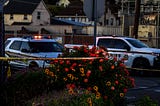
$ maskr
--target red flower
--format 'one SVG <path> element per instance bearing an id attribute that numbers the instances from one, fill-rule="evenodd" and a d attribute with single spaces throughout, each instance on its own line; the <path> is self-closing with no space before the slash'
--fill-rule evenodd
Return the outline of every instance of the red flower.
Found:
<path id="1" fill-rule="evenodd" d="M 106 58 L 104 59 L 107 61 L 110 59 Z"/>
<path id="2" fill-rule="evenodd" d="M 85 62 L 88 60 L 84 59 L 81 61 Z"/>
<path id="3" fill-rule="evenodd" d="M 106 100 L 108 99 L 108 96 L 105 96 L 103 97 L 105 101 Z"/>
<path id="4" fill-rule="evenodd" d="M 120 63 L 119 65 L 120 67 L 124 67 L 126 66 L 122 63 Z"/>
<path id="5" fill-rule="evenodd" d="M 96 57 L 96 54 L 90 53 L 89 56 L 92 57 Z"/>
<path id="6" fill-rule="evenodd" d="M 74 68 L 77 64 L 78 63 L 73 63 L 72 65 Z"/>
<path id="7" fill-rule="evenodd" d="M 88 51 L 85 47 L 84 52 L 87 53 L 88 53 Z"/>
<path id="8" fill-rule="evenodd" d="M 87 73 L 90 74 L 91 74 L 91 70 L 88 70 Z"/>
<path id="9" fill-rule="evenodd" d="M 62 64 L 65 62 L 62 60 L 61 59 L 59 63 Z"/>
<path id="10" fill-rule="evenodd" d="M 70 63 L 69 59 L 68 61 L 67 59 L 66 64 L 69 65 Z"/>
<path id="11" fill-rule="evenodd" d="M 101 66 L 99 66 L 99 70 L 102 71 L 103 71 L 103 67 Z"/>
<path id="12" fill-rule="evenodd" d="M 116 79 L 115 84 L 118 85 L 119 83 L 118 79 L 117 81 Z"/>
<path id="13" fill-rule="evenodd" d="M 135 82 L 134 78 L 129 78 L 133 87 L 135 86 Z"/>
<path id="14" fill-rule="evenodd" d="M 115 87 L 113 86 L 112 85 L 111 90 L 115 90 Z"/>
<path id="15" fill-rule="evenodd" d="M 89 62 L 89 64 L 92 64 L 94 60 L 95 59 L 91 59 Z"/>
<path id="16" fill-rule="evenodd" d="M 101 59 L 98 61 L 102 63 L 102 62 L 105 60 L 101 58 Z"/>
<path id="17" fill-rule="evenodd" d="M 86 79 L 85 77 L 84 82 L 87 83 L 88 81 L 87 77 Z"/>
<path id="18" fill-rule="evenodd" d="M 73 49 L 75 50 L 79 50 L 79 47 L 78 46 L 74 46 Z"/>
<path id="19" fill-rule="evenodd" d="M 75 84 L 68 84 L 66 85 L 67 89 L 74 89 L 76 87 Z"/>
<path id="20" fill-rule="evenodd" d="M 88 87 L 87 90 L 90 91 L 92 90 L 92 87 Z"/>
<path id="21" fill-rule="evenodd" d="M 125 93 L 128 91 L 125 87 L 123 90 L 124 94 Z"/>
<path id="22" fill-rule="evenodd" d="M 58 60 L 54 60 L 54 63 L 58 63 Z"/>
<path id="23" fill-rule="evenodd" d="M 111 67 L 112 71 L 115 67 L 113 64 Z"/>
<path id="24" fill-rule="evenodd" d="M 75 84 L 71 84 L 70 87 L 74 89 L 76 87 Z"/>
<path id="25" fill-rule="evenodd" d="M 117 61 L 118 60 L 117 57 L 113 57 L 115 58 L 112 60 Z"/>
<path id="26" fill-rule="evenodd" d="M 88 78 L 91 74 L 91 70 L 88 70 L 86 74 L 86 75 Z"/>
<path id="27" fill-rule="evenodd" d="M 67 68 L 65 68 L 65 72 L 68 72 L 70 70 Z"/>

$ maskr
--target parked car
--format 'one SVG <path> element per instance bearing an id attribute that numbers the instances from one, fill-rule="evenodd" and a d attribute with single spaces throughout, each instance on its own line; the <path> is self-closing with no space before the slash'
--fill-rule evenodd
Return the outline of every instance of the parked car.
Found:
<path id="1" fill-rule="evenodd" d="M 5 42 L 5 55 L 8 57 L 25 58 L 57 58 L 59 54 L 61 54 L 63 50 L 63 46 L 57 42 L 53 39 L 49 39 L 45 37 L 39 36 L 30 37 L 32 36 L 26 36 L 28 37 L 19 38 L 21 37 L 8 38 Z M 27 61 L 13 60 L 15 61 L 10 61 L 9 64 L 12 68 L 16 69 L 29 68 L 45 67 L 49 65 L 50 63 L 50 61 L 44 60 L 25 60 Z"/>
<path id="2" fill-rule="evenodd" d="M 120 36 L 113 35 L 109 36 L 104 36 L 96 37 L 96 46 L 101 46 L 105 47 L 108 51 L 109 55 L 113 57 L 114 56 L 115 56 L 119 59 L 121 59 L 125 58 L 125 62 L 124 60 L 125 65 L 129 68 L 134 68 L 149 69 L 151 68 L 160 69 L 160 49 L 156 48 L 151 48 L 141 41 L 137 39 L 129 37 L 124 36 Z M 64 46 L 71 49 L 75 46 L 81 46 L 83 45 L 65 44 Z M 89 45 L 89 49 L 90 48 L 94 45 Z"/>

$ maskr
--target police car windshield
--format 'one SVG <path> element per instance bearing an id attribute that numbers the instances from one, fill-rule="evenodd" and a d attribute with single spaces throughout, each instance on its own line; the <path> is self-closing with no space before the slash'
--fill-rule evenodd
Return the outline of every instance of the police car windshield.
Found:
<path id="1" fill-rule="evenodd" d="M 131 45 L 137 48 L 148 48 L 148 46 L 144 43 L 136 39 L 126 39 Z"/>
<path id="2" fill-rule="evenodd" d="M 29 45 L 31 49 L 31 52 L 62 52 L 63 48 L 64 47 L 60 44 L 56 42 L 29 42 Z"/>

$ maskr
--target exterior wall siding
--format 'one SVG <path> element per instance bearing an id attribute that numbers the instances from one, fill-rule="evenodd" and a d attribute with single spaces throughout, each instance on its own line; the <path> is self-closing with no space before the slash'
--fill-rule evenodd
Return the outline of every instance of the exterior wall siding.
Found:
<path id="1" fill-rule="evenodd" d="M 49 13 L 43 4 L 43 2 L 41 2 L 35 10 L 32 15 L 32 20 L 33 24 L 31 25 L 49 25 L 50 23 L 50 14 Z M 40 12 L 41 14 L 40 19 L 37 19 L 37 12 Z"/>
<path id="2" fill-rule="evenodd" d="M 55 34 L 59 34 L 72 33 L 72 26 L 70 25 L 66 25 L 60 26 L 62 25 L 57 25 L 51 26 L 53 25 L 45 26 L 26 26 L 28 25 L 24 26 L 26 25 L 21 26 L 17 25 L 14 25 L 10 26 L 5 26 L 5 30 L 8 31 L 10 31 L 11 33 L 11 31 L 15 33 L 18 33 L 16 32 L 22 30 L 22 27 L 26 28 L 27 30 L 39 32 L 40 35 L 41 32 L 39 31 L 43 28 L 49 31 L 50 33 Z"/>
<path id="3" fill-rule="evenodd" d="M 31 15 L 27 15 L 27 19 L 25 21 L 24 18 L 24 14 L 13 14 L 13 19 L 10 19 L 10 14 L 5 14 L 4 17 L 4 21 L 5 25 L 12 25 L 12 23 L 17 22 L 31 22 L 32 16 Z"/>

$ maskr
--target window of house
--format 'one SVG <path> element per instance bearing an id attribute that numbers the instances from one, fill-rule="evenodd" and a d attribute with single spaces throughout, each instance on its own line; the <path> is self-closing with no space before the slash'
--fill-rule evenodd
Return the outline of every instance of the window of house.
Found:
<path id="1" fill-rule="evenodd" d="M 110 25 L 113 25 L 113 18 L 111 18 Z"/>
<path id="2" fill-rule="evenodd" d="M 14 16 L 13 18 L 13 14 L 10 14 L 10 20 L 13 20 Z"/>
<path id="3" fill-rule="evenodd" d="M 109 24 L 109 20 L 107 19 L 106 18 L 106 23 L 104 24 L 108 25 Z"/>
<path id="4" fill-rule="evenodd" d="M 37 12 L 37 19 L 40 19 L 41 17 L 41 12 Z"/>
<path id="5" fill-rule="evenodd" d="M 27 18 L 27 14 L 24 14 L 24 20 L 25 20 L 29 19 Z"/>

